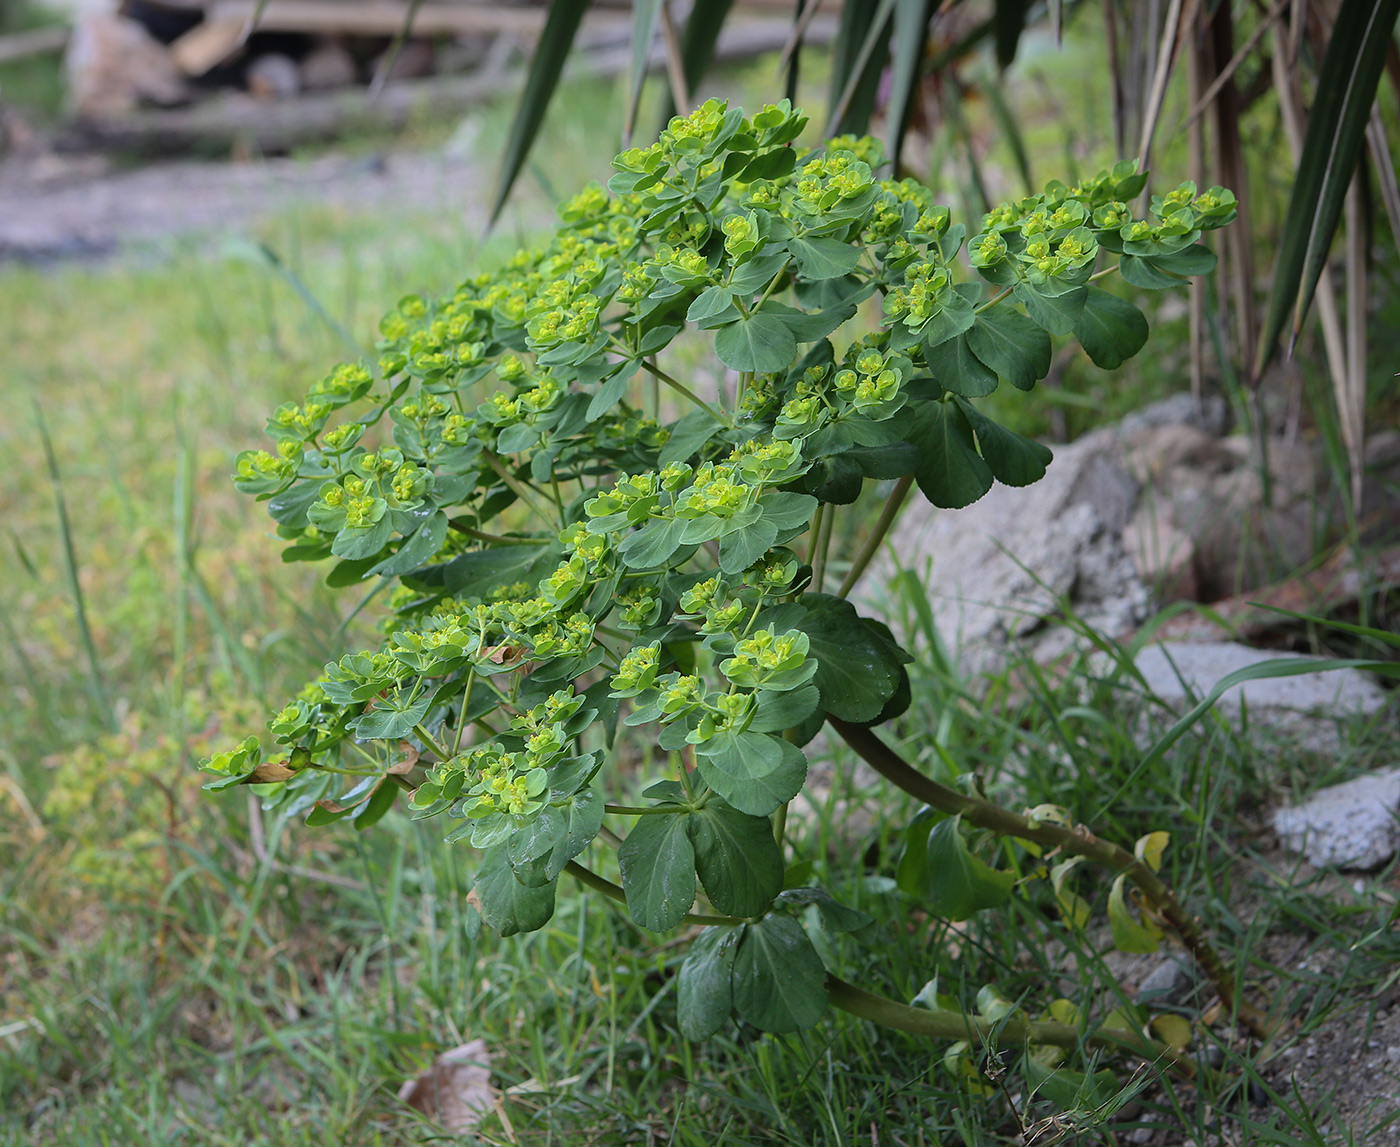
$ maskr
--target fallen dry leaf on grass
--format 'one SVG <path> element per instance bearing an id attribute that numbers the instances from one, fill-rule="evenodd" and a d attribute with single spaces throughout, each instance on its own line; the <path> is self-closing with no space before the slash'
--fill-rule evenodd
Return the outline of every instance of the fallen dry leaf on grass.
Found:
<path id="1" fill-rule="evenodd" d="M 459 1133 L 473 1131 L 485 1114 L 495 1106 L 497 1093 L 490 1083 L 490 1053 L 485 1040 L 477 1039 L 439 1055 L 431 1066 L 416 1078 L 405 1082 L 398 1093 L 400 1100 L 431 1118 L 448 1132 Z"/>

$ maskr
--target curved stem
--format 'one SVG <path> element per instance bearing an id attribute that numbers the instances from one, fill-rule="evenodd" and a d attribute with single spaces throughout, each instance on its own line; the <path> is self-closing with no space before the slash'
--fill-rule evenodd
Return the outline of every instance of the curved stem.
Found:
<path id="1" fill-rule="evenodd" d="M 835 504 L 822 503 L 819 507 L 813 538 L 813 556 L 809 559 L 813 568 L 811 587 L 815 592 L 822 592 L 834 518 Z"/>
<path id="2" fill-rule="evenodd" d="M 565 865 L 565 870 L 581 882 L 626 906 L 626 894 L 621 887 L 592 871 L 572 859 Z M 685 913 L 680 923 L 723 926 L 737 926 L 749 922 L 741 918 L 693 913 Z"/>
<path id="3" fill-rule="evenodd" d="M 913 475 L 909 474 L 900 478 L 885 505 L 868 539 L 852 564 L 838 591 L 838 596 L 844 598 L 849 594 L 878 551 L 886 536 L 914 481 Z"/>
<path id="4" fill-rule="evenodd" d="M 1077 1027 L 1052 1021 L 1032 1021 L 1013 1016 L 999 1021 L 956 1012 L 938 1011 L 907 1005 L 864 990 L 829 974 L 826 986 L 832 1006 L 877 1024 L 929 1038 L 983 1042 L 993 1036 L 1006 1043 L 1025 1043 L 1073 1048 L 1083 1042 L 1091 1047 L 1113 1050 L 1126 1050 L 1150 1061 L 1164 1063 L 1186 1079 L 1194 1079 L 1198 1073 L 1197 1065 L 1168 1046 L 1128 1031 L 1102 1031 L 1083 1037 Z"/>
<path id="5" fill-rule="evenodd" d="M 447 761 L 453 756 L 426 731 L 421 724 L 414 725 L 414 732 L 426 747 L 431 749 L 438 757 L 440 761 Z"/>
<path id="6" fill-rule="evenodd" d="M 1008 286 L 1004 288 L 986 302 L 978 306 L 974 312 L 975 315 L 983 313 L 1000 302 L 1007 297 L 1012 294 L 1013 288 Z"/>
<path id="7" fill-rule="evenodd" d="M 1190 916 L 1172 891 L 1146 863 L 1117 845 L 1099 839 L 1083 826 L 1071 828 L 1029 819 L 986 800 L 955 791 L 918 772 L 868 728 L 827 717 L 833 727 L 862 758 L 890 782 L 934 808 L 951 815 L 960 815 L 973 825 L 1091 860 L 1113 871 L 1126 874 L 1160 916 L 1174 929 L 1201 967 L 1225 1008 L 1237 1008 L 1239 1016 L 1257 1036 L 1268 1037 L 1272 1028 L 1265 1013 L 1238 996 L 1235 975 L 1206 937 L 1198 918 Z"/>

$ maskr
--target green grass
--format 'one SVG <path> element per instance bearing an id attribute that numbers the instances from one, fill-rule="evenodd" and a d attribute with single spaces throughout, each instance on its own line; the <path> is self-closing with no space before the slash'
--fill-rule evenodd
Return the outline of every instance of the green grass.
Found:
<path id="1" fill-rule="evenodd" d="M 491 1144 L 981 1144 L 1013 1141 L 1017 1119 L 1005 1095 L 965 1072 L 978 1060 L 837 1014 L 804 1034 L 773 1038 L 733 1024 L 702 1046 L 677 1034 L 673 975 L 684 949 L 638 931 L 608 905 L 565 889 L 557 915 L 540 933 L 503 940 L 481 930 L 467 902 L 473 856 L 396 814 L 367 836 L 255 818 L 244 795 L 203 796 L 193 762 L 262 725 L 264 711 L 344 648 L 374 640 L 357 600 L 320 585 L 321 571 L 281 565 L 262 510 L 230 491 L 231 457 L 259 440 L 265 414 L 345 355 L 337 325 L 362 338 L 389 302 L 409 290 L 438 288 L 514 246 L 511 231 L 487 246 L 444 219 L 362 220 L 312 210 L 282 216 L 257 233 L 320 306 L 314 308 L 266 264 L 187 247 L 145 264 L 0 271 L 0 334 L 10 415 L 0 425 L 9 478 L 0 493 L 5 553 L 0 599 L 0 1144 L 383 1144 L 445 1140 L 394 1098 L 398 1087 L 443 1050 L 480 1036 L 492 1047 L 504 1106 L 480 1128 Z M 1263 751 L 1210 722 L 1107 809 L 1102 800 L 1134 772 L 1133 721 L 1167 719 L 1120 668 L 1078 664 L 1061 676 L 1018 665 L 984 688 L 960 679 L 926 628 L 917 648 L 914 708 L 891 735 L 937 777 L 1061 806 L 1123 844 L 1157 828 L 1173 832 L 1168 872 L 1234 959 L 1252 964 L 1299 1038 L 1391 981 L 1400 950 L 1384 921 L 1393 868 L 1354 892 L 1320 879 L 1279 883 L 1250 843 L 1250 821 L 1270 787 L 1315 785 L 1298 756 Z M 863 784 L 852 760 L 836 750 L 830 795 L 791 822 L 794 856 L 813 859 L 812 879 L 878 919 L 869 934 L 827 943 L 822 954 L 834 972 L 905 1000 L 932 982 L 970 1008 L 986 984 L 1037 1015 L 1059 996 L 1100 1014 L 1125 999 L 1101 926 L 1107 882 L 1086 872 L 1075 886 L 1096 908 L 1087 933 L 1064 927 L 1024 853 L 1002 852 L 1028 879 L 1010 907 L 956 927 L 929 918 L 890 885 L 910 805 Z M 1087 1142 L 1120 1135 L 1151 1115 L 1197 1138 L 1222 1125 L 1238 1144 L 1324 1143 L 1327 1097 L 1250 1104 L 1251 1055 L 1216 1031 L 1228 1080 L 1194 1089 L 1157 1077 L 1144 1089 L 1111 1064 L 1126 1107 L 1096 1103 L 1077 1113 Z M 607 93 L 574 100 L 545 141 L 555 183 L 604 173 L 565 142 L 607 102 Z M 1386 729 L 1356 729 L 1335 774 L 1354 772 L 1385 744 Z M 1047 1142 L 1071 1124 L 1042 1099 L 1025 1112 Z M 491 155 L 505 123 L 499 109 L 485 117 L 480 147 Z M 1303 954 L 1281 963 L 1271 937 L 1296 936 Z M 920 633 L 916 591 L 892 606 Z M 1329 976 L 1298 969 L 1313 956 L 1336 961 Z M 1067 1062 L 1078 1071 L 1106 1065 L 1082 1050 Z M 1022 1091 L 1014 1055 L 1007 1089 Z M 518 218 L 538 218 L 538 194 Z"/>

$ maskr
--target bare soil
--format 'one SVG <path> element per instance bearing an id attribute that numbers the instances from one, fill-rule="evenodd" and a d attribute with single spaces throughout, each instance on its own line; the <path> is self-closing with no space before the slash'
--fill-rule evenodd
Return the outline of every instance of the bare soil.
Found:
<path id="1" fill-rule="evenodd" d="M 309 159 L 259 158 L 242 162 L 177 161 L 123 170 L 101 155 L 41 154 L 10 157 L 0 163 L 0 262 L 15 260 L 43 265 L 61 260 L 105 257 L 133 247 L 162 247 L 185 237 L 217 235 L 296 206 L 311 205 L 360 213 L 382 211 L 456 213 L 467 232 L 479 232 L 485 224 L 484 191 L 491 176 L 489 166 L 466 148 L 353 155 L 328 154 Z"/>

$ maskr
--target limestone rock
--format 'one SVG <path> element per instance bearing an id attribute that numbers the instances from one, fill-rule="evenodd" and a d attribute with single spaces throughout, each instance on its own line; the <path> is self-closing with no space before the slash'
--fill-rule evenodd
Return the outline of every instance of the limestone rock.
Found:
<path id="1" fill-rule="evenodd" d="M 1191 969 L 1181 958 L 1170 956 L 1161 961 L 1142 981 L 1138 989 L 1138 1002 L 1160 1007 L 1180 1006 L 1189 999 L 1196 985 L 1195 978 Z"/>
<path id="2" fill-rule="evenodd" d="M 1062 637 L 1046 632 L 1046 622 L 1058 613 L 1058 600 L 1063 596 L 1087 622 L 1114 636 L 1130 631 L 1146 617 L 1150 597 L 1121 541 L 1138 495 L 1137 483 L 1113 457 L 1105 442 L 1096 436 L 1058 449 L 1045 478 L 1026 489 L 995 486 L 982 500 L 962 510 L 937 510 L 920 500 L 908 506 L 892 532 L 892 543 L 903 564 L 922 575 L 931 558 L 926 584 L 943 637 L 959 652 L 964 667 L 974 673 L 996 669 L 1012 640 L 1035 645 L 1038 655 L 1053 657 L 1064 647 Z M 894 568 L 884 557 L 872 565 L 856 594 L 872 602 L 880 600 Z"/>
<path id="3" fill-rule="evenodd" d="M 1238 713 L 1246 706 L 1251 719 L 1286 722 L 1292 716 L 1344 719 L 1374 715 L 1387 705 L 1388 696 L 1371 676 L 1352 668 L 1251 680 L 1228 691 L 1216 702 L 1224 712 Z M 1230 642 L 1196 643 L 1169 642 L 1148 647 L 1139 654 L 1135 663 L 1153 693 L 1175 707 L 1183 708 L 1206 695 L 1226 675 L 1259 663 L 1279 660 L 1300 663 L 1325 660 L 1305 655 L 1256 649 Z"/>
<path id="4" fill-rule="evenodd" d="M 1388 861 L 1400 847 L 1400 769 L 1392 768 L 1321 790 L 1299 806 L 1278 809 L 1274 815 L 1274 826 L 1286 848 L 1303 853 L 1312 865 L 1371 870 Z"/>

